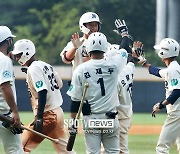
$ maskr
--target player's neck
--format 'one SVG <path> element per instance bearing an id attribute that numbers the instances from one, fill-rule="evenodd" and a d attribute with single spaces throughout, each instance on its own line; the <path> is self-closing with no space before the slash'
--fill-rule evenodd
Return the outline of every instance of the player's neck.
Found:
<path id="1" fill-rule="evenodd" d="M 104 58 L 104 54 L 100 52 L 101 53 L 95 53 L 91 54 L 91 59 L 103 59 Z"/>
<path id="2" fill-rule="evenodd" d="M 5 46 L 1 46 L 0 49 L 1 52 L 5 55 L 7 55 L 8 54 L 7 49 Z"/>
<path id="3" fill-rule="evenodd" d="M 29 66 L 35 61 L 37 61 L 37 60 L 33 55 L 33 58 L 32 56 L 28 62 L 27 60 L 26 66 L 30 67 Z"/>

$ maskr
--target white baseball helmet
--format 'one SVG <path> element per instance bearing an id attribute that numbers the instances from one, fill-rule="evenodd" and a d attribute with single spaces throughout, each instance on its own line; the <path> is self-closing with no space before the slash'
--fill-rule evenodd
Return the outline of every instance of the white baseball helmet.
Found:
<path id="1" fill-rule="evenodd" d="M 106 36 L 102 33 L 98 32 L 95 32 L 93 33 L 88 37 L 87 46 L 86 45 L 87 49 L 88 54 L 89 52 L 98 51 L 107 52 L 108 48 L 108 44 Z"/>
<path id="2" fill-rule="evenodd" d="M 169 38 L 166 38 L 162 40 L 159 45 L 155 45 L 154 48 L 155 49 L 158 51 L 158 56 L 161 58 L 166 58 L 175 57 L 179 55 L 180 46 L 179 45 L 177 41 L 173 39 Z"/>
<path id="3" fill-rule="evenodd" d="M 112 44 L 108 46 L 108 50 L 106 54 L 107 58 L 111 58 L 112 57 L 118 53 L 120 49 L 120 45 L 116 44 Z"/>
<path id="4" fill-rule="evenodd" d="M 32 41 L 31 41 L 27 39 L 20 39 L 22 40 L 17 40 L 19 41 L 15 42 L 14 46 L 14 50 L 12 52 L 13 55 L 18 55 L 16 54 L 22 53 L 21 58 L 17 61 L 22 65 L 23 65 L 34 55 L 36 51 L 35 52 L 35 47 Z"/>
<path id="5" fill-rule="evenodd" d="M 6 26 L 0 26 L 0 42 L 2 42 L 8 38 L 11 37 L 16 37 L 16 36 L 12 34 L 10 29 Z"/>
<path id="6" fill-rule="evenodd" d="M 93 22 L 94 22 L 94 21 L 99 23 L 99 28 L 100 30 L 100 25 L 101 23 L 99 17 L 96 13 L 92 12 L 87 12 L 83 14 L 80 19 L 79 22 L 80 31 L 86 34 L 87 34 L 91 31 L 87 28 L 86 28 L 84 24 L 86 23 Z"/>

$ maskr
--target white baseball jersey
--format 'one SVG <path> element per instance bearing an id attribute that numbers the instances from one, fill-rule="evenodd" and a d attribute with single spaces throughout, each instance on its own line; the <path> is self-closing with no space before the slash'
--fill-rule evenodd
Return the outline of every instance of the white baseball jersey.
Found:
<path id="1" fill-rule="evenodd" d="M 134 63 L 130 62 L 123 68 L 123 69 L 118 76 L 118 90 L 119 106 L 117 108 L 121 117 L 126 118 L 132 117 L 131 116 L 133 112 L 132 109 L 132 91 L 133 79 L 135 67 Z"/>
<path id="2" fill-rule="evenodd" d="M 83 43 L 76 51 L 74 59 L 72 61 L 72 66 L 73 66 L 72 71 L 74 71 L 77 66 L 83 63 L 84 63 L 83 57 L 87 57 L 88 55 L 87 50 L 86 52 L 87 39 L 85 39 Z M 70 41 L 60 54 L 60 55 L 65 63 L 70 64 L 71 62 L 71 61 L 67 61 L 64 57 L 64 53 L 67 51 L 68 51 L 74 47 L 71 41 Z M 85 38 L 83 37 L 81 37 L 80 40 L 81 41 Z M 108 43 L 109 45 L 110 47 L 110 43 Z"/>
<path id="3" fill-rule="evenodd" d="M 87 43 L 87 39 L 85 39 L 83 43 L 76 51 L 74 59 L 72 60 L 73 70 L 73 72 L 76 67 L 84 62 L 83 60 L 83 56 L 87 56 L 86 47 Z M 74 47 L 71 41 L 70 41 L 60 54 L 62 58 L 65 63 L 70 63 L 68 64 L 72 63 L 70 61 L 66 61 L 64 58 L 64 54 L 67 50 L 68 51 Z M 85 38 L 81 37 L 80 40 L 81 41 Z"/>
<path id="4" fill-rule="evenodd" d="M 14 98 L 16 103 L 16 96 L 15 85 L 14 80 L 15 80 L 13 71 L 13 67 L 11 59 L 8 56 L 4 55 L 1 51 L 0 53 L 0 86 L 3 82 L 4 83 L 9 81 L 11 85 L 12 90 L 15 98 Z M 7 103 L 4 99 L 2 95 L 2 93 L 0 90 L 0 112 L 1 114 L 5 114 L 5 113 L 9 112 L 10 109 Z"/>
<path id="5" fill-rule="evenodd" d="M 32 106 L 33 111 L 36 116 L 38 104 L 38 92 L 45 89 L 47 90 L 47 98 L 45 107 L 44 112 L 47 111 L 54 109 L 62 105 L 63 100 L 60 91 L 59 84 L 58 84 L 59 82 L 56 76 L 57 75 L 53 69 L 54 68 L 50 65 L 42 61 L 33 61 L 31 65 L 28 68 L 27 72 L 27 76 L 26 80 L 28 85 L 28 89 L 30 93 Z"/>
<path id="6" fill-rule="evenodd" d="M 122 50 L 115 56 L 111 58 L 107 59 L 92 59 L 78 66 L 75 70 L 73 74 L 71 85 L 67 93 L 67 94 L 72 97 L 70 98 L 75 101 L 80 101 L 82 96 L 83 91 L 85 82 L 89 82 L 89 87 L 85 98 L 89 103 L 91 107 L 91 112 L 94 113 L 105 113 L 109 111 L 113 111 L 118 106 L 117 87 L 118 74 L 126 64 L 127 62 L 127 54 L 126 50 L 123 49 L 123 53 Z"/>
<path id="7" fill-rule="evenodd" d="M 171 62 L 169 66 L 165 69 L 160 70 L 159 73 L 161 77 L 165 80 L 166 96 L 167 99 L 170 94 L 171 94 L 174 89 L 180 89 L 180 66 L 177 61 L 172 61 L 174 62 Z M 167 110 L 167 113 L 173 112 L 179 110 L 180 110 L 180 99 L 179 97 L 173 105 L 170 104 L 166 106 Z"/>

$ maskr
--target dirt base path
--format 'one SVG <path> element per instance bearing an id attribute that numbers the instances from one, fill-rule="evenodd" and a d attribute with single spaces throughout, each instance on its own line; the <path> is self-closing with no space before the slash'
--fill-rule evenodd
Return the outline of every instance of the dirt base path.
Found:
<path id="1" fill-rule="evenodd" d="M 133 135 L 139 134 L 143 134 L 141 135 L 145 134 L 143 135 L 147 134 L 145 135 L 152 134 L 160 134 L 160 133 L 162 126 L 160 125 L 132 125 L 129 131 L 129 134 L 135 134 Z"/>

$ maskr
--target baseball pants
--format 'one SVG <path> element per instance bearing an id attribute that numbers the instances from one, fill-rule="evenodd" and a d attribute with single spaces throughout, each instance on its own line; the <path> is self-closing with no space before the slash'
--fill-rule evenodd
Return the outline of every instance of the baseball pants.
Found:
<path id="1" fill-rule="evenodd" d="M 114 128 L 98 128 L 100 129 L 92 128 L 88 128 L 84 127 L 84 132 L 86 144 L 86 153 L 89 154 L 100 154 L 101 148 L 101 143 L 103 144 L 105 151 L 106 154 L 119 154 L 120 150 L 119 145 L 119 123 L 117 118 L 112 120 L 114 120 Z M 94 119 L 106 119 L 108 118 L 104 115 L 106 114 L 93 114 L 89 116 L 85 116 L 84 115 L 83 120 Z"/>
<path id="2" fill-rule="evenodd" d="M 158 142 L 156 148 L 156 154 L 169 154 L 169 150 L 175 142 L 176 140 L 180 135 L 180 116 L 176 114 L 172 113 L 170 113 L 169 115 L 168 113 L 167 119 L 166 119 L 161 131 Z"/>
<path id="3" fill-rule="evenodd" d="M 124 118 L 120 119 L 119 120 L 120 129 L 119 127 L 120 133 L 119 132 L 120 145 L 120 154 L 129 154 L 128 145 L 128 132 L 130 128 L 131 124 L 131 118 L 125 118 L 123 119 Z"/>
<path id="4" fill-rule="evenodd" d="M 22 145 L 21 135 L 19 134 L 14 135 L 12 132 L 3 126 L 2 127 L 2 122 L 0 122 L 0 139 L 3 145 L 4 150 L 6 154 L 22 154 L 24 153 Z"/>
<path id="5" fill-rule="evenodd" d="M 43 116 L 44 121 L 43 122 L 43 128 L 42 133 L 52 138 L 59 139 L 60 143 L 57 144 L 52 142 L 53 145 L 55 149 L 58 154 L 62 154 L 75 153 L 74 151 L 70 152 L 67 151 L 66 148 L 68 140 L 68 135 L 66 130 L 64 126 L 64 114 L 61 108 L 60 107 L 46 112 L 45 112 Z M 39 136 L 33 133 L 26 130 L 25 129 L 22 135 L 22 139 L 24 151 L 27 153 L 29 153 L 39 145 L 44 139 L 43 137 L 39 137 Z M 29 125 L 29 128 L 33 129 L 33 126 Z"/>

